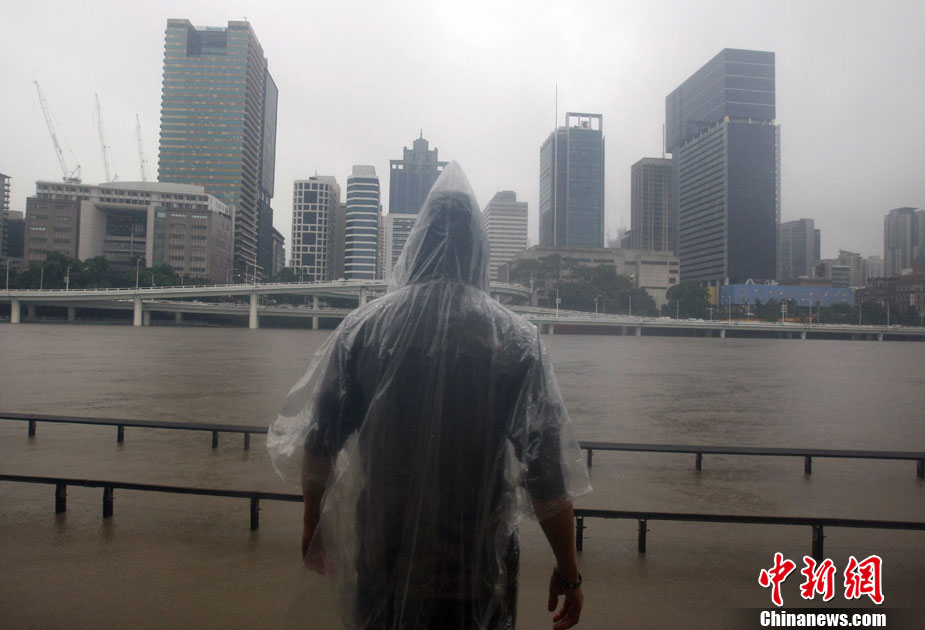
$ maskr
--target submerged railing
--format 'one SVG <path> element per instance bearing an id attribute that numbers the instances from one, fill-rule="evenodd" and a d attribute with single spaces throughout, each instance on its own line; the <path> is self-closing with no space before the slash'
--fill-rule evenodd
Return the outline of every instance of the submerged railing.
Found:
<path id="1" fill-rule="evenodd" d="M 36 434 L 36 426 L 39 422 L 111 426 L 117 427 L 117 443 L 123 443 L 126 427 L 200 431 L 212 432 L 212 448 L 217 448 L 220 433 L 238 433 L 244 435 L 244 449 L 249 450 L 251 433 L 265 435 L 269 429 L 265 426 L 259 425 L 237 425 L 209 423 L 107 418 L 72 416 L 65 416 L 25 413 L 12 413 L 0 412 L 0 420 L 15 420 L 28 422 L 28 436 L 33 438 Z"/>
<path id="2" fill-rule="evenodd" d="M 812 557 L 818 561 L 824 560 L 824 527 L 910 530 L 925 531 L 925 522 L 815 517 L 746 515 L 664 512 L 644 511 L 627 511 L 596 509 L 575 508 L 576 530 L 576 549 L 582 551 L 586 518 L 620 519 L 637 520 L 638 524 L 637 551 L 641 554 L 646 553 L 648 525 L 648 521 L 676 521 L 738 524 L 809 526 L 812 531 Z"/>
<path id="3" fill-rule="evenodd" d="M 925 522 L 794 516 L 773 516 L 612 510 L 575 508 L 576 534 L 576 549 L 583 552 L 584 541 L 585 519 L 592 518 L 638 520 L 637 552 L 646 554 L 648 521 L 674 521 L 772 525 L 809 526 L 812 530 L 812 556 L 820 562 L 824 557 L 824 527 L 833 527 L 925 531 Z M 55 514 L 65 513 L 67 509 L 67 486 L 102 488 L 102 518 L 112 518 L 114 513 L 114 493 L 116 489 L 138 491 L 249 499 L 251 531 L 259 529 L 260 500 L 268 500 L 290 502 L 302 502 L 302 494 L 228 489 L 220 489 L 160 484 L 149 484 L 109 480 L 70 478 L 65 477 L 0 474 L 0 481 L 46 484 L 55 486 Z"/>
<path id="4" fill-rule="evenodd" d="M 702 471 L 704 454 L 721 455 L 733 455 L 802 457 L 804 461 L 804 474 L 812 474 L 812 458 L 835 458 L 915 461 L 917 478 L 925 479 L 925 451 L 899 451 L 766 447 L 756 447 L 602 442 L 596 441 L 580 441 L 580 447 L 587 451 L 587 466 L 592 467 L 594 451 L 654 452 L 694 454 L 696 471 Z M 238 433 L 244 435 L 244 449 L 249 450 L 251 434 L 266 435 L 267 426 L 253 425 L 238 425 L 190 422 L 102 418 L 24 413 L 0 412 L 0 420 L 28 421 L 28 437 L 35 437 L 37 422 L 64 423 L 113 426 L 117 427 L 117 443 L 123 443 L 126 427 L 203 431 L 212 432 L 212 448 L 218 448 L 220 433 Z"/>
<path id="5" fill-rule="evenodd" d="M 638 524 L 637 551 L 646 553 L 648 521 L 675 521 L 741 524 L 808 526 L 812 529 L 812 556 L 820 561 L 823 556 L 824 527 L 836 527 L 925 531 L 925 523 L 904 521 L 795 516 L 774 516 L 614 510 L 575 508 L 576 532 L 576 547 L 581 552 L 584 544 L 585 519 L 599 518 L 636 520 Z M 0 481 L 55 485 L 55 512 L 60 514 L 67 510 L 67 486 L 102 488 L 102 512 L 104 519 L 113 517 L 115 489 L 124 490 L 248 499 L 250 507 L 250 530 L 259 528 L 260 502 L 266 500 L 292 502 L 302 502 L 302 494 L 249 490 L 208 488 L 163 484 L 150 484 L 113 480 L 87 479 L 65 477 L 0 474 Z M 812 474 L 812 457 L 819 457 L 916 461 L 918 477 L 922 478 L 925 471 L 925 453 L 915 452 L 816 449 L 621 443 L 584 441 L 579 444 L 586 452 L 590 468 L 594 450 L 695 454 L 697 471 L 702 470 L 703 454 L 804 457 L 804 473 Z M 123 442 L 125 427 L 202 431 L 212 432 L 212 448 L 217 447 L 220 432 L 244 434 L 244 449 L 250 448 L 250 434 L 267 434 L 266 426 L 101 418 L 0 412 L 0 420 L 28 421 L 28 436 L 35 437 L 37 422 L 116 426 L 117 442 Z"/>
<path id="6" fill-rule="evenodd" d="M 882 460 L 909 460 L 917 462 L 917 478 L 925 478 L 925 452 L 915 451 L 893 451 L 871 450 L 791 448 L 783 447 L 753 447 L 628 443 L 581 441 L 579 446 L 587 452 L 587 465 L 591 469 L 594 450 L 642 452 L 677 453 L 695 454 L 695 470 L 702 471 L 703 454 L 800 457 L 804 458 L 804 471 L 807 475 L 812 474 L 812 461 L 813 457 L 822 458 L 869 459 Z"/>

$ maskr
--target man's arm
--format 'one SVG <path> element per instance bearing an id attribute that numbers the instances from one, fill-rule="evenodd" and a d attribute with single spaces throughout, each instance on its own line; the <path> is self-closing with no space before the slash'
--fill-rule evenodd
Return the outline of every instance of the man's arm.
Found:
<path id="1" fill-rule="evenodd" d="M 563 605 L 554 617 L 554 630 L 563 630 L 577 624 L 580 616 L 583 600 L 576 555 L 573 507 L 571 501 L 566 499 L 561 509 L 539 522 L 556 558 L 556 568 L 550 579 L 548 609 L 551 612 L 555 610 L 559 596 L 564 595 Z M 534 507 L 537 514 L 547 514 L 553 506 L 550 501 L 534 501 Z"/>
<path id="2" fill-rule="evenodd" d="M 303 559 L 308 567 L 322 574 L 324 566 L 323 541 L 319 538 L 312 547 L 312 556 L 308 557 L 309 547 L 315 536 L 321 512 L 321 504 L 332 466 L 332 458 L 314 455 L 307 450 L 303 451 L 302 484 L 304 508 L 303 513 L 303 529 L 301 549 Z"/>

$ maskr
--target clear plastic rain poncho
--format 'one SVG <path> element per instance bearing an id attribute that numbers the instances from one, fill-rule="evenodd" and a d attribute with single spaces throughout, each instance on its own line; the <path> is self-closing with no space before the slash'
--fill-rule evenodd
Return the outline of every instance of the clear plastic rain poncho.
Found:
<path id="1" fill-rule="evenodd" d="M 533 512 L 541 521 L 566 506 L 569 498 L 591 490 L 587 471 L 536 327 L 499 304 L 488 293 L 488 244 L 475 198 L 461 169 L 454 162 L 445 169 L 427 198 L 395 268 L 388 294 L 349 314 L 320 349 L 306 375 L 293 387 L 268 435 L 268 448 L 277 471 L 288 481 L 300 480 L 303 453 L 335 461 L 324 493 L 321 520 L 311 546 L 323 545 L 324 573 L 336 582 L 346 626 L 360 628 L 502 628 L 512 625 L 516 608 L 517 524 L 521 514 Z"/>

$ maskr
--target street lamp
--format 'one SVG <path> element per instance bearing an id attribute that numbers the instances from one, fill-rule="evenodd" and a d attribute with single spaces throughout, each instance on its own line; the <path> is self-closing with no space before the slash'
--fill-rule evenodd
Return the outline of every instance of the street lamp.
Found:
<path id="1" fill-rule="evenodd" d="M 70 266 L 68 266 L 66 270 L 66 276 L 65 281 L 66 279 L 66 284 L 65 291 L 69 290 L 69 278 Z"/>
<path id="2" fill-rule="evenodd" d="M 560 318 L 559 317 L 559 307 L 560 303 L 559 292 L 558 288 L 555 289 L 556 293 L 555 303 L 556 319 Z"/>
<path id="3" fill-rule="evenodd" d="M 595 314 L 598 314 L 598 302 L 601 297 L 602 296 L 598 295 L 594 298 L 595 310 Z"/>
<path id="4" fill-rule="evenodd" d="M 43 290 L 43 286 L 44 268 L 44 261 L 40 269 L 40 290 Z"/>
<path id="5" fill-rule="evenodd" d="M 136 258 L 136 291 L 139 287 L 139 268 L 140 258 Z"/>
<path id="6" fill-rule="evenodd" d="M 151 277 L 151 284 L 152 288 L 155 287 L 155 274 L 152 269 L 152 271 L 150 271 Z"/>

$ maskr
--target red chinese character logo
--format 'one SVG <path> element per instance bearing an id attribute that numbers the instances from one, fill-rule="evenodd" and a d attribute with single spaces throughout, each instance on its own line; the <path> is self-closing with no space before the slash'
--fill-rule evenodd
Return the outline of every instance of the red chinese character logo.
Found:
<path id="1" fill-rule="evenodd" d="M 814 599 L 816 593 L 823 595 L 823 600 L 828 601 L 834 598 L 834 577 L 836 570 L 835 566 L 831 559 L 826 559 L 817 566 L 817 562 L 812 558 L 808 556 L 804 556 L 805 567 L 800 572 L 807 578 L 801 585 L 801 596 L 805 599 L 809 600 Z"/>
<path id="2" fill-rule="evenodd" d="M 875 604 L 881 604 L 884 600 L 881 584 L 882 566 L 882 559 L 876 555 L 872 555 L 859 562 L 854 556 L 850 556 L 848 564 L 844 573 L 845 599 L 857 599 L 866 594 Z"/>
<path id="3" fill-rule="evenodd" d="M 763 588 L 772 587 L 772 602 L 779 607 L 783 605 L 783 602 L 780 591 L 780 585 L 795 568 L 796 564 L 790 560 L 785 560 L 779 551 L 774 557 L 774 566 L 770 569 L 762 569 L 759 575 L 758 582 Z"/>

